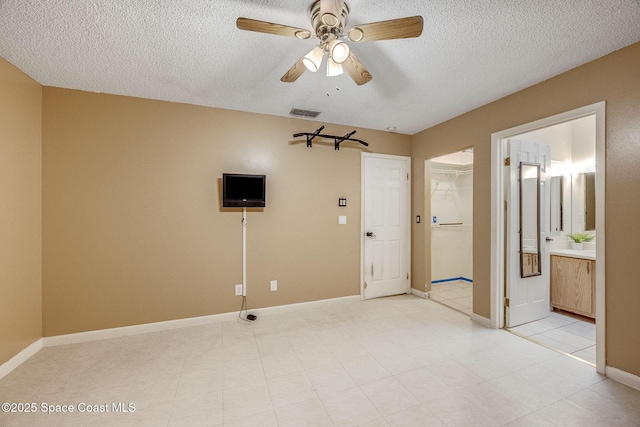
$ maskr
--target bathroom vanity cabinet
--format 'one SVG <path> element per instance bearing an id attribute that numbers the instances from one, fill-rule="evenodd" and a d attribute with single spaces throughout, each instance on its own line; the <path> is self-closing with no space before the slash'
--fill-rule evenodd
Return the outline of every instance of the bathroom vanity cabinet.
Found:
<path id="1" fill-rule="evenodd" d="M 554 255 L 551 255 L 551 305 L 552 307 L 579 314 L 591 318 L 595 318 L 595 260 Z"/>

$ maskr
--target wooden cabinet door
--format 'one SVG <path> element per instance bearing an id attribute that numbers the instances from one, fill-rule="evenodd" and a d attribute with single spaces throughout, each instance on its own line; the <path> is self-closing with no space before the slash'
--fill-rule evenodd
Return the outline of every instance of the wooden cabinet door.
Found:
<path id="1" fill-rule="evenodd" d="M 573 258 L 553 255 L 551 258 L 551 305 L 555 307 L 590 317 L 594 317 L 595 303 L 594 290 L 595 292 L 595 263 L 593 260 Z"/>

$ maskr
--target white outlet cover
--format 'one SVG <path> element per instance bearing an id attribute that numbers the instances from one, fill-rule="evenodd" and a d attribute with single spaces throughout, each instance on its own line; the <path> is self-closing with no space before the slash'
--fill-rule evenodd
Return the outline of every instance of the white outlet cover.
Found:
<path id="1" fill-rule="evenodd" d="M 277 280 L 271 280 L 270 283 L 270 290 L 273 291 L 277 291 Z"/>
<path id="2" fill-rule="evenodd" d="M 338 219 L 338 224 L 341 225 L 346 225 L 347 223 L 347 216 L 339 216 Z"/>

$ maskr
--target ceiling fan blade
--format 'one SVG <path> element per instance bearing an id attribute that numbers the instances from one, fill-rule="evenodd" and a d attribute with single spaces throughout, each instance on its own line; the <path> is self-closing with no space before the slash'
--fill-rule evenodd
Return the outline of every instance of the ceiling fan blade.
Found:
<path id="1" fill-rule="evenodd" d="M 283 82 L 290 83 L 294 82 L 305 72 L 307 68 L 303 63 L 303 58 L 301 58 L 279 79 Z"/>
<path id="2" fill-rule="evenodd" d="M 342 67 L 347 73 L 354 81 L 358 85 L 362 85 L 367 83 L 372 80 L 372 76 L 364 66 L 357 58 L 352 52 L 351 52 L 347 60 L 342 63 Z"/>
<path id="3" fill-rule="evenodd" d="M 422 16 L 409 17 L 354 26 L 348 30 L 347 34 L 349 39 L 354 42 L 384 40 L 404 38 L 411 38 L 420 36 L 423 29 L 423 20 Z"/>
<path id="4" fill-rule="evenodd" d="M 242 30 L 259 32 L 263 33 L 286 36 L 299 38 L 300 39 L 306 39 L 311 37 L 311 33 L 309 30 L 278 24 L 246 18 L 239 17 L 236 22 L 237 28 Z"/>

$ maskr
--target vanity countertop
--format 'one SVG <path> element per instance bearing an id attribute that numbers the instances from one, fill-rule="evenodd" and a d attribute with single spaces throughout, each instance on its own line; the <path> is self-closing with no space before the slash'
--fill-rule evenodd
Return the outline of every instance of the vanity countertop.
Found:
<path id="1" fill-rule="evenodd" d="M 551 249 L 549 253 L 552 255 L 556 255 L 577 258 L 595 260 L 596 258 L 596 250 L 586 250 L 564 249 Z"/>

